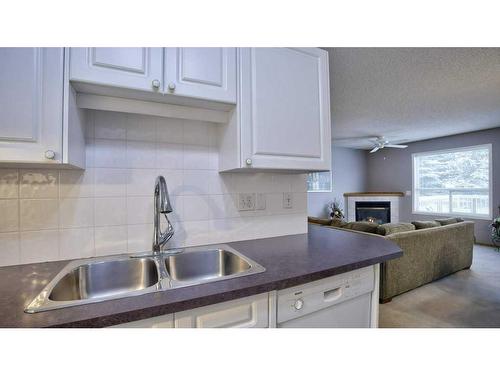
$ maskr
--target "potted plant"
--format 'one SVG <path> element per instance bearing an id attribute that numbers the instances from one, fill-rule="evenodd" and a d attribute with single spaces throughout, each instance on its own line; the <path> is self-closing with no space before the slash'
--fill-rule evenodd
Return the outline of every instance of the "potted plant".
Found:
<path id="1" fill-rule="evenodd" d="M 337 199 L 335 199 L 327 205 L 330 211 L 330 217 L 333 219 L 337 219 L 341 220 L 344 218 L 344 214 L 339 202 L 338 203 Z"/>

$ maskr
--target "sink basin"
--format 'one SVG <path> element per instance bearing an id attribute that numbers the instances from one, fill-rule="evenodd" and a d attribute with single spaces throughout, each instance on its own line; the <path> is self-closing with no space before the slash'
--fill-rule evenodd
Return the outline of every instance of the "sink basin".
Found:
<path id="1" fill-rule="evenodd" d="M 139 295 L 170 289 L 244 276 L 265 271 L 264 267 L 239 253 L 227 245 L 219 245 L 215 247 L 197 247 L 182 249 L 176 249 L 176 253 L 162 253 L 158 255 L 147 254 L 123 255 L 77 260 L 68 263 L 25 309 L 26 313 L 32 313 Z"/>
<path id="2" fill-rule="evenodd" d="M 132 257 L 128 255 L 122 255 L 73 261 L 67 264 L 27 307 L 24 312 L 31 313 L 96 302 L 154 292 L 161 289 L 161 269 L 158 259 L 150 257 Z"/>
<path id="3" fill-rule="evenodd" d="M 99 298 L 145 289 L 159 282 L 159 275 L 154 261 L 149 258 L 143 258 L 137 259 L 129 258 L 88 264 L 82 265 L 70 271 L 63 277 L 59 281 L 52 290 L 48 298 L 53 301 L 66 301 Z"/>
<path id="4" fill-rule="evenodd" d="M 238 255 L 230 251 L 222 249 L 211 249 L 211 250 L 192 252 L 187 252 L 176 255 L 172 255 L 165 259 L 165 265 L 172 282 L 195 283 L 206 280 L 223 278 L 240 274 L 251 269 L 251 265 L 249 261 Z"/>

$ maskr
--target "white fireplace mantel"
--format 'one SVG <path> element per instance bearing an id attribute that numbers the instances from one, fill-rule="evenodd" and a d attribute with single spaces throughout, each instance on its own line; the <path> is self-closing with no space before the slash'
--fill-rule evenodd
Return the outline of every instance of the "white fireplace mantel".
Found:
<path id="1" fill-rule="evenodd" d="M 345 193 L 347 208 L 347 222 L 355 221 L 356 214 L 355 209 L 356 202 L 365 201 L 386 201 L 390 202 L 391 212 L 391 223 L 399 223 L 399 202 L 401 197 L 404 196 L 404 193 L 398 192 L 364 192 L 362 193 Z"/>

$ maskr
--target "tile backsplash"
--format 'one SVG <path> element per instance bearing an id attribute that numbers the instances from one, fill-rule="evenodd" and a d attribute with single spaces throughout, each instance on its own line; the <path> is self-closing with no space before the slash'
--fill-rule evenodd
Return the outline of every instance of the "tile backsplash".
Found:
<path id="1" fill-rule="evenodd" d="M 305 175 L 270 173 L 218 173 L 217 124 L 101 111 L 89 111 L 86 133 L 87 170 L 25 169 L 0 169 L 0 266 L 144 251 L 151 250 L 153 226 L 153 185 L 157 175 L 165 175 L 174 212 L 168 216 L 175 227 L 175 234 L 168 247 L 190 246 L 300 233 L 306 233 L 307 201 Z M 264 193 L 267 202 L 264 210 L 237 211 L 237 193 Z M 293 192 L 293 209 L 283 209 L 283 192 Z"/>

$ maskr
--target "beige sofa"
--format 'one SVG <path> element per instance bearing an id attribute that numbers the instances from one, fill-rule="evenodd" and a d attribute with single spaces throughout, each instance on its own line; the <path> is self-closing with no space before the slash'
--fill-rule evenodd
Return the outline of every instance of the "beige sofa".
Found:
<path id="1" fill-rule="evenodd" d="M 386 262 L 381 265 L 380 299 L 382 303 L 388 302 L 395 296 L 461 270 L 470 268 L 472 261 L 474 237 L 474 222 L 464 221 L 462 222 L 424 229 L 410 230 L 389 234 L 383 237 L 397 244 L 403 251 L 404 256 Z M 343 230 L 354 231 L 349 229 L 334 227 L 325 222 L 319 223 L 309 220 L 313 223 L 337 230 Z M 355 231 L 366 235 L 381 236 L 378 234 Z"/>

